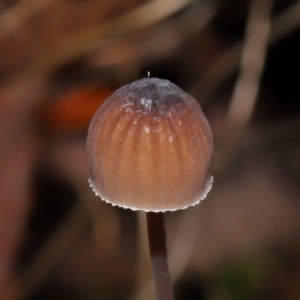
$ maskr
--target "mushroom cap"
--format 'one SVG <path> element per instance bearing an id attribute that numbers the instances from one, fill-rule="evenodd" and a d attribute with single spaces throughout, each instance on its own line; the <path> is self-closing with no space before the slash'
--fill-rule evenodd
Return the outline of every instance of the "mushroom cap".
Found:
<path id="1" fill-rule="evenodd" d="M 212 185 L 212 177 L 208 174 L 213 151 L 213 140 L 210 127 L 197 101 L 174 84 L 169 81 L 156 78 L 145 78 L 124 86 L 111 95 L 100 107 L 92 119 L 89 129 L 87 144 L 88 160 L 90 172 L 90 183 L 95 193 L 105 201 L 118 206 L 135 210 L 151 211 L 155 212 L 172 211 L 185 208 L 198 203 L 205 197 Z"/>

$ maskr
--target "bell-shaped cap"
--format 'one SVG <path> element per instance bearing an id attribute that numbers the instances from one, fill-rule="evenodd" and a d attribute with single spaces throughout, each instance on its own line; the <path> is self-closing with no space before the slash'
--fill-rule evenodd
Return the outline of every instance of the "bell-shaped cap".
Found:
<path id="1" fill-rule="evenodd" d="M 174 84 L 169 81 L 155 78 L 146 78 L 120 88 L 105 101 L 95 114 L 90 125 L 87 144 L 88 160 L 90 171 L 90 184 L 96 193 L 105 201 L 118 206 L 135 210 L 152 211 L 157 212 L 178 210 L 196 204 L 205 197 L 212 185 L 212 177 L 208 174 L 213 151 L 213 140 L 210 126 L 197 101 Z"/>

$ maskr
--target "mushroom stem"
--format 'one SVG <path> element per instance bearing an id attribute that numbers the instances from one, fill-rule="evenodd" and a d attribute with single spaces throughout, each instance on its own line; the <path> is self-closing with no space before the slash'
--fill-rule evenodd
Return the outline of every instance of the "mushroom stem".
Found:
<path id="1" fill-rule="evenodd" d="M 150 257 L 154 282 L 156 297 L 157 300 L 174 300 L 173 293 L 170 278 L 167 259 L 166 239 L 166 235 L 164 223 L 164 217 L 163 213 L 148 212 L 147 215 L 148 241 L 149 241 Z"/>

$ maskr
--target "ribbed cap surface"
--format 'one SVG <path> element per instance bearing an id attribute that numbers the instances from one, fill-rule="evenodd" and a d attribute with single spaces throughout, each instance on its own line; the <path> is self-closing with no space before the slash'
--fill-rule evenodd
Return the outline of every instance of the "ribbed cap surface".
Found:
<path id="1" fill-rule="evenodd" d="M 209 125 L 197 101 L 171 82 L 155 78 L 147 78 L 122 87 L 106 100 L 96 113 L 90 125 L 87 144 L 88 158 L 91 176 L 90 183 L 96 194 L 109 203 L 134 210 L 155 211 L 171 211 L 184 208 L 196 204 L 205 197 L 211 186 L 212 178 L 208 173 L 213 151 L 213 140 Z"/>

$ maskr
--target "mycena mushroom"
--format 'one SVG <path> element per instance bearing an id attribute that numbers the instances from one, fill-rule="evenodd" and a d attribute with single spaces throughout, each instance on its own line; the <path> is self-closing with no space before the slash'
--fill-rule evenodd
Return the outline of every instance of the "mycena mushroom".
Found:
<path id="1" fill-rule="evenodd" d="M 197 101 L 174 84 L 169 81 L 155 78 L 145 78 L 122 87 L 109 97 L 98 110 L 94 116 L 90 125 L 87 144 L 88 160 L 90 171 L 90 184 L 96 194 L 107 202 L 120 207 L 147 212 L 148 235 L 157 299 L 162 300 L 173 299 L 173 292 L 170 284 L 165 243 L 165 237 L 163 212 L 179 210 L 195 205 L 205 198 L 212 185 L 212 178 L 209 173 L 209 169 L 213 151 L 213 139 L 209 124 Z"/>

